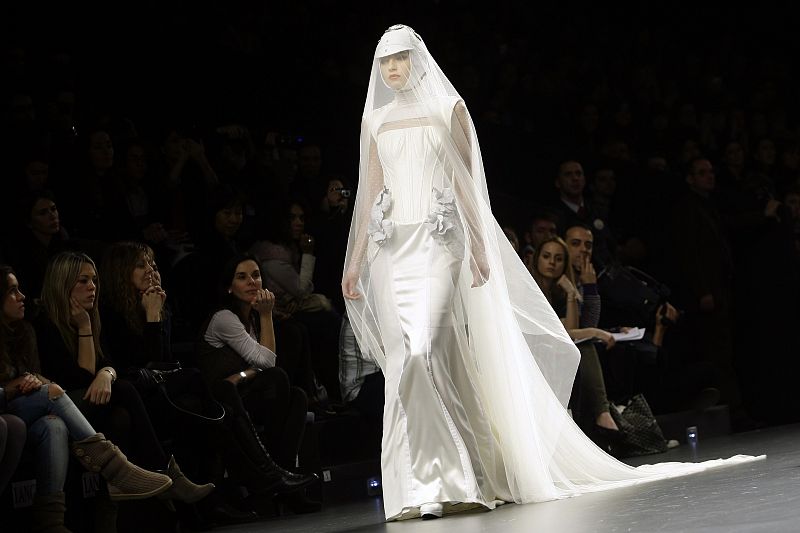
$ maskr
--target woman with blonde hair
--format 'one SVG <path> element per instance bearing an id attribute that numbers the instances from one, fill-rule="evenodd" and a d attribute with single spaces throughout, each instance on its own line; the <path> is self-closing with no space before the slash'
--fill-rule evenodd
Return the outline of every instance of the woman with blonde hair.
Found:
<path id="1" fill-rule="evenodd" d="M 114 444 L 101 433 L 97 432 L 60 386 L 44 375 L 48 373 L 41 370 L 35 334 L 25 319 L 25 298 L 14 270 L 5 265 L 0 265 L 0 295 L 2 299 L 2 312 L 0 316 L 0 389 L 9 412 L 18 416 L 28 425 L 32 444 L 35 449 L 37 488 L 34 504 L 32 525 L 34 531 L 63 531 L 65 500 L 63 489 L 66 478 L 70 448 L 80 463 L 88 470 L 99 473 L 107 480 L 109 496 L 114 500 L 140 499 L 163 494 L 174 484 L 168 476 L 144 470 L 130 463 Z M 73 441 L 70 447 L 67 443 L 68 437 Z"/>
<path id="2" fill-rule="evenodd" d="M 100 428 L 140 463 L 151 469 L 166 469 L 174 484 L 162 497 L 193 503 L 207 496 L 215 487 L 211 484 L 200 486 L 194 484 L 183 475 L 174 458 L 167 458 L 161 447 L 141 398 L 133 385 L 125 380 L 118 380 L 116 370 L 105 356 L 100 344 L 101 325 L 98 310 L 98 275 L 94 261 L 84 253 L 64 252 L 53 257 L 46 270 L 42 291 L 43 312 L 35 323 L 43 373 L 61 385 L 92 424 Z"/>
<path id="3" fill-rule="evenodd" d="M 576 287 L 576 282 L 566 243 L 559 237 L 553 237 L 544 241 L 535 252 L 532 265 L 533 270 L 532 275 L 556 313 L 561 319 L 569 335 L 577 341 L 593 338 L 599 339 L 609 347 L 614 345 L 614 338 L 609 332 L 593 327 L 579 328 L 582 300 L 580 293 Z M 606 447 L 609 441 L 619 436 L 617 426 L 610 413 L 610 405 L 606 392 L 601 366 L 597 352 L 592 344 L 583 342 L 579 347 L 581 354 L 579 380 L 582 404 L 593 417 L 593 425 L 586 431 Z"/>

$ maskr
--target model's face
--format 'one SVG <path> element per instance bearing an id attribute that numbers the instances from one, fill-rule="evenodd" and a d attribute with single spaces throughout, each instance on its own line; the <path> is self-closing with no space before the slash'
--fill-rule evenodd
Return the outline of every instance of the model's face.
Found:
<path id="1" fill-rule="evenodd" d="M 402 51 L 379 59 L 381 74 L 384 81 L 388 86 L 395 90 L 399 90 L 404 88 L 410 76 L 411 66 L 410 56 L 408 51 Z"/>
<path id="2" fill-rule="evenodd" d="M 293 204 L 290 209 L 290 230 L 292 239 L 296 240 L 300 238 L 304 231 L 305 225 L 305 216 L 304 211 L 298 204 Z"/>
<path id="3" fill-rule="evenodd" d="M 258 290 L 262 288 L 262 280 L 260 270 L 256 262 L 252 260 L 247 260 L 238 264 L 229 291 L 238 299 L 244 302 L 252 302 L 257 296 Z"/>
<path id="4" fill-rule="evenodd" d="M 6 280 L 8 287 L 3 297 L 3 320 L 8 323 L 20 320 L 24 318 L 24 312 L 25 308 L 24 304 L 25 296 L 19 289 L 18 281 L 15 275 L 9 274 Z"/>
<path id="5" fill-rule="evenodd" d="M 581 265 L 586 258 L 591 259 L 593 246 L 593 237 L 591 231 L 581 227 L 573 227 L 568 230 L 565 236 L 570 259 L 573 266 L 577 265 Z"/>
<path id="6" fill-rule="evenodd" d="M 59 214 L 56 205 L 51 199 L 41 198 L 36 201 L 31 210 L 30 223 L 30 228 L 36 233 L 47 235 L 56 235 L 60 230 Z"/>
<path id="7" fill-rule="evenodd" d="M 537 269 L 541 275 L 548 279 L 558 279 L 564 272 L 565 256 L 562 247 L 556 243 L 551 242 L 543 245 L 537 264 Z"/>
<path id="8" fill-rule="evenodd" d="M 94 307 L 96 298 L 97 282 L 97 274 L 93 266 L 89 263 L 84 263 L 69 296 L 75 299 L 85 310 L 89 310 Z"/>
<path id="9" fill-rule="evenodd" d="M 131 282 L 138 291 L 142 293 L 146 291 L 152 286 L 156 284 L 155 267 L 155 263 L 149 255 L 142 253 L 136 263 L 131 275 Z"/>

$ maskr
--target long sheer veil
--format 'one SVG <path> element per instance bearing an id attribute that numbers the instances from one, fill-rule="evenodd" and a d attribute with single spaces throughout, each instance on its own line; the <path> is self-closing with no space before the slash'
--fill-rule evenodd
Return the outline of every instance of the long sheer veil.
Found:
<path id="1" fill-rule="evenodd" d="M 444 179 L 433 183 L 433 191 L 419 191 L 420 195 L 430 194 L 430 209 L 424 220 L 435 234 L 451 233 L 448 242 L 456 256 L 463 259 L 450 323 L 466 331 L 463 357 L 491 425 L 514 500 L 520 502 L 546 500 L 603 488 L 649 476 L 614 460 L 591 443 L 572 422 L 566 410 L 580 355 L 554 311 L 509 243 L 492 213 L 478 138 L 465 103 L 413 29 L 400 25 L 389 28 L 376 48 L 361 124 L 359 182 L 346 256 L 344 278 L 354 280 L 360 298 L 346 300 L 348 316 L 362 351 L 386 369 L 386 345 L 401 334 L 398 323 L 382 319 L 377 307 L 393 300 L 390 287 L 380 281 L 382 269 L 392 269 L 380 256 L 381 246 L 393 233 L 392 209 L 402 198 L 393 198 L 385 182 L 377 141 L 379 134 L 398 127 L 432 126 L 439 134 L 426 150 L 433 150 L 444 169 Z M 400 51 L 408 51 L 412 69 L 406 85 L 398 92 L 386 85 L 380 73 L 380 59 Z M 668 475 L 686 473 L 686 467 L 660 473 Z"/>

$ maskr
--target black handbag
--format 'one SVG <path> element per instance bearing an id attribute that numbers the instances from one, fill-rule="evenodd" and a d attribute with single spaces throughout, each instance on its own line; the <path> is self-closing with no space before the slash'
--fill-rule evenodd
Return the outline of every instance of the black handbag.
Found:
<path id="1" fill-rule="evenodd" d="M 214 408 L 214 412 L 209 415 L 189 410 L 177 405 L 172 399 L 167 389 L 167 384 L 171 379 L 175 379 L 186 370 L 182 368 L 180 362 L 169 362 L 167 363 L 150 363 L 145 367 L 133 367 L 126 370 L 125 378 L 135 386 L 143 398 L 155 394 L 160 395 L 168 405 L 178 413 L 207 423 L 221 423 L 226 413 L 224 407 L 208 393 L 205 399 Z"/>
<path id="2" fill-rule="evenodd" d="M 616 458 L 629 457 L 661 453 L 667 451 L 667 443 L 659 426 L 646 400 L 642 394 L 636 394 L 624 404 L 624 409 L 620 412 L 618 408 L 612 405 L 609 411 L 620 431 L 620 438 L 611 447 L 611 452 Z"/>

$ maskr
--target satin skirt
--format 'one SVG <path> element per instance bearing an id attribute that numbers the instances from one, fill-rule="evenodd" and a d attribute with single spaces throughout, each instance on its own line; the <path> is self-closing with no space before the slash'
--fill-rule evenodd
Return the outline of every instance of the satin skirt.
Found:
<path id="1" fill-rule="evenodd" d="M 373 262 L 373 280 L 381 289 L 377 304 L 377 313 L 386 355 L 384 426 L 382 445 L 382 465 L 384 506 L 387 520 L 411 518 L 419 515 L 418 506 L 432 502 L 443 502 L 445 513 L 481 506 L 491 509 L 501 500 L 510 498 L 502 465 L 490 426 L 475 387 L 475 368 L 468 349 L 468 328 L 459 317 L 462 258 L 456 256 L 434 237 L 423 223 L 395 224 L 394 234 L 381 248 Z"/>

